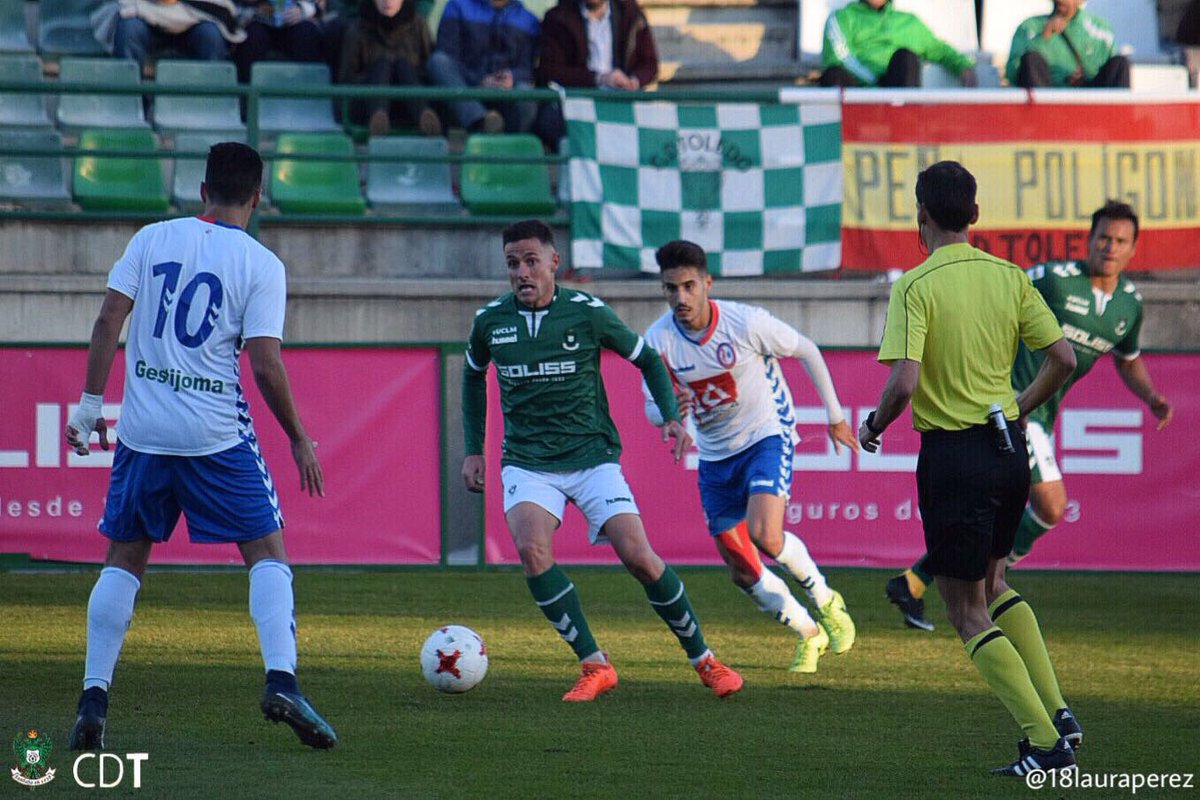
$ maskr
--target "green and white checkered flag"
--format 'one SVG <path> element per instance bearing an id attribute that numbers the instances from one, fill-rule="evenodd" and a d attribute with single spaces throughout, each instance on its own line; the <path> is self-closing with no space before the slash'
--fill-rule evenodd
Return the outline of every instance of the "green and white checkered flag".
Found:
<path id="1" fill-rule="evenodd" d="M 739 276 L 836 269 L 839 265 L 842 182 L 840 105 L 831 104 L 682 103 L 577 97 L 566 97 L 564 104 L 569 140 L 569 176 L 573 267 L 581 268 L 607 267 L 657 272 L 654 253 L 661 244 L 674 239 L 689 239 L 705 248 L 713 274 Z"/>

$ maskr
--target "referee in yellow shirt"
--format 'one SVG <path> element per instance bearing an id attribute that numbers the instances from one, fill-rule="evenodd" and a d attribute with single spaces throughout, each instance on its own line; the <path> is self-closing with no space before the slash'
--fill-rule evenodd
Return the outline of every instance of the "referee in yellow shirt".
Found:
<path id="1" fill-rule="evenodd" d="M 1022 427 L 1017 422 L 1053 394 L 1074 370 L 1075 356 L 1052 313 L 1023 271 L 968 244 L 968 226 L 978 220 L 975 179 L 961 164 L 944 160 L 919 173 L 916 188 L 919 233 L 930 257 L 893 284 L 879 358 L 891 371 L 878 405 L 858 431 L 862 446 L 873 453 L 883 432 L 911 400 L 914 426 L 921 434 L 916 483 L 931 571 L 969 657 L 1024 731 L 1017 761 L 992 772 L 1020 777 L 1034 770 L 1074 768 L 1076 755 L 1065 736 L 1080 729 L 1064 702 L 1034 612 L 1005 581 L 1005 563 L 1028 497 L 1030 473 Z M 1015 398 L 1009 378 L 1019 341 L 1047 356 L 1035 380 Z"/>

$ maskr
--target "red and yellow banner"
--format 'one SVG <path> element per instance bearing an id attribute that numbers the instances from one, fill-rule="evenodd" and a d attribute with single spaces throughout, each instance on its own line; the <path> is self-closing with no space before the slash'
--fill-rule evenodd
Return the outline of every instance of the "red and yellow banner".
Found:
<path id="1" fill-rule="evenodd" d="M 1143 270 L 1193 266 L 1198 262 L 1195 245 L 1200 231 L 1200 102 L 1050 104 L 1042 102 L 970 104 L 908 103 L 856 103 L 848 98 L 843 110 L 844 195 L 842 213 L 843 267 L 855 269 L 909 268 L 923 260 L 916 231 L 915 181 L 919 170 L 946 158 L 963 163 L 977 178 L 980 222 L 972 228 L 974 244 L 1024 266 L 1044 260 L 1084 257 L 1091 214 L 1110 197 L 1130 203 L 1141 217 L 1141 235 L 1132 269 Z"/>

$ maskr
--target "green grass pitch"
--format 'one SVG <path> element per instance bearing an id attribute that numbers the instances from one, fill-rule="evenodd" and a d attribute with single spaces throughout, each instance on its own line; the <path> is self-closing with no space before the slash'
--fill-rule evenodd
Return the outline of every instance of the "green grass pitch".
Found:
<path id="1" fill-rule="evenodd" d="M 1031 792 L 1020 780 L 992 778 L 987 769 L 1015 758 L 1018 729 L 975 671 L 946 621 L 936 592 L 927 599 L 935 634 L 907 630 L 883 596 L 886 571 L 829 570 L 858 624 L 859 639 L 850 654 L 824 657 L 814 677 L 788 674 L 792 635 L 754 608 L 718 569 L 680 569 L 713 649 L 746 677 L 742 693 L 719 702 L 702 686 L 636 583 L 621 571 L 570 568 L 595 634 L 620 671 L 620 687 L 594 704 L 564 704 L 558 699 L 578 674 L 572 655 L 533 606 L 519 573 L 506 570 L 296 570 L 301 685 L 338 730 L 342 741 L 333 751 L 310 751 L 287 728 L 263 721 L 257 707 L 262 678 L 256 638 L 246 607 L 245 573 L 158 571 L 147 575 L 113 688 L 107 740 L 113 753 L 148 752 L 141 790 L 111 789 L 104 796 L 159 798 L 690 798 L 913 798 L 1128 797 L 1128 791 Z M 1200 648 L 1196 628 L 1198 575 L 1016 572 L 1012 580 L 1038 613 L 1066 695 L 1087 732 L 1079 763 L 1085 772 L 1195 773 L 1200 765 Z M 0 573 L 0 732 L 5 738 L 1 796 L 79 796 L 66 746 L 82 671 L 87 598 L 96 573 L 35 571 Z M 486 638 L 492 663 L 481 686 L 462 696 L 439 695 L 424 682 L 417 663 L 420 646 L 431 629 L 448 622 L 469 625 Z M 11 737 L 33 726 L 51 734 L 59 780 L 30 791 L 10 782 Z M 1191 795 L 1142 789 L 1137 797 Z"/>

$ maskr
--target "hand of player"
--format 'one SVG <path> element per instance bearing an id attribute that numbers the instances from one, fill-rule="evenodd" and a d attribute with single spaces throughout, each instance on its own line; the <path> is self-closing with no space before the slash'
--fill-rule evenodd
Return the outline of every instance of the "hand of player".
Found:
<path id="1" fill-rule="evenodd" d="M 466 489 L 475 493 L 482 493 L 484 489 L 486 461 L 482 455 L 467 455 L 463 462 L 461 473 Z"/>
<path id="2" fill-rule="evenodd" d="M 662 427 L 662 441 L 666 443 L 670 437 L 675 439 L 672 451 L 673 459 L 677 464 L 692 444 L 692 438 L 682 423 L 676 420 L 668 420 Z"/>
<path id="3" fill-rule="evenodd" d="M 1149 404 L 1149 408 L 1158 421 L 1156 430 L 1162 430 L 1169 424 L 1173 417 L 1173 408 L 1166 398 L 1160 395 L 1155 395 Z"/>
<path id="4" fill-rule="evenodd" d="M 299 470 L 301 492 L 306 491 L 310 495 L 325 496 L 323 485 L 323 472 L 315 454 L 317 443 L 305 435 L 300 439 L 291 442 L 291 450 L 293 458 Z"/>
<path id="5" fill-rule="evenodd" d="M 841 445 L 844 445 L 853 450 L 858 451 L 860 447 L 860 443 L 854 436 L 852 430 L 846 421 L 844 420 L 837 423 L 829 425 L 827 433 L 835 448 L 835 453 L 840 454 Z"/>
<path id="6" fill-rule="evenodd" d="M 694 404 L 694 393 L 688 388 L 681 386 L 674 386 L 674 392 L 681 421 L 686 420 L 688 416 L 692 411 Z"/>
<path id="7" fill-rule="evenodd" d="M 1055 14 L 1047 19 L 1042 32 L 1042 38 L 1047 41 L 1054 36 L 1063 32 L 1067 26 L 1069 20 Z"/>
<path id="8" fill-rule="evenodd" d="M 80 404 L 68 422 L 65 429 L 65 440 L 79 456 L 87 456 L 90 452 L 89 445 L 92 432 L 98 433 L 100 448 L 106 451 L 110 448 L 107 436 L 107 424 L 102 414 L 101 407 L 102 401 L 100 395 L 89 395 L 85 393 L 81 399 Z"/>
<path id="9" fill-rule="evenodd" d="M 867 424 L 866 420 L 864 420 L 858 432 L 858 440 L 861 445 L 862 449 L 869 453 L 874 453 L 879 450 L 881 443 L 881 434 L 877 434 L 870 430 Z"/>

